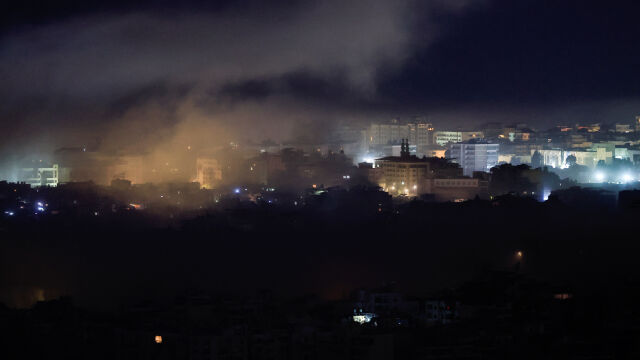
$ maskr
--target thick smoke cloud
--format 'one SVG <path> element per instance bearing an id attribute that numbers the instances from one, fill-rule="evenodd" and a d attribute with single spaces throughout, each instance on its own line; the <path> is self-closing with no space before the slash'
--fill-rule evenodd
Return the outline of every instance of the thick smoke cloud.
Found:
<path id="1" fill-rule="evenodd" d="M 25 159 L 26 155 L 46 153 L 60 146 L 92 146 L 111 152 L 171 151 L 170 147 L 267 138 L 280 139 L 308 134 L 317 135 L 337 122 L 354 122 L 410 115 L 427 115 L 440 127 L 476 126 L 483 121 L 525 122 L 542 127 L 558 123 L 623 121 L 636 115 L 640 92 L 637 68 L 640 35 L 634 15 L 639 8 L 635 1 L 623 0 L 615 4 L 587 1 L 429 0 L 313 1 L 303 0 L 253 1 L 188 1 L 183 4 L 149 1 L 136 5 L 123 1 L 88 4 L 63 1 L 60 6 L 28 6 L 9 9 L 0 28 L 0 120 L 3 130 L 0 154 L 5 162 Z"/>
<path id="2" fill-rule="evenodd" d="M 380 64 L 400 64 L 409 52 L 411 20 L 410 2 L 375 0 L 371 1 L 350 1 L 294 2 L 293 6 L 281 7 L 251 3 L 241 10 L 234 7 L 196 11 L 180 9 L 174 13 L 143 9 L 81 13 L 29 27 L 18 27 L 5 31 L 0 42 L 0 75 L 4 85 L 0 91 L 0 114 L 7 133 L 0 152 L 17 160 L 30 153 L 46 153 L 59 146 L 84 146 L 94 144 L 111 151 L 151 151 L 158 146 L 165 148 L 175 142 L 198 142 L 204 133 L 210 136 L 204 142 L 264 136 L 278 139 L 289 136 L 294 123 L 301 120 L 332 121 L 355 102 L 368 101 L 373 95 L 376 70 Z M 354 98 L 345 104 L 334 100 Z"/>

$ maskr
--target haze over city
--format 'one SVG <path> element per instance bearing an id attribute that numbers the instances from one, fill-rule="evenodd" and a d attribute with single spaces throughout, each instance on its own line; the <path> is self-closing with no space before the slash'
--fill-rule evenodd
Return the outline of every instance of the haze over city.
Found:
<path id="1" fill-rule="evenodd" d="M 636 224 L 640 207 L 640 5 L 637 1 L 455 0 L 353 0 L 85 1 L 12 1 L 0 15 L 0 308 L 0 329 L 9 334 L 0 344 L 1 358 L 218 359 L 638 358 L 637 302 L 640 296 Z"/>

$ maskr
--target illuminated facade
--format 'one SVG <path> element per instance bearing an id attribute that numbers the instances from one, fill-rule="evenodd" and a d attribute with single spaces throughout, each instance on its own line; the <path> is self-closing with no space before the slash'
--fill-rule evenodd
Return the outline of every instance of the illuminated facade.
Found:
<path id="1" fill-rule="evenodd" d="M 435 135 L 435 143 L 441 146 L 444 146 L 450 143 L 457 143 L 462 142 L 473 139 L 480 139 L 484 138 L 483 132 L 479 131 L 436 131 L 434 137 Z"/>
<path id="2" fill-rule="evenodd" d="M 376 175 L 380 187 L 392 195 L 396 196 L 399 195 L 416 196 L 424 192 L 424 184 L 430 172 L 430 165 L 427 160 L 410 155 L 408 141 L 402 140 L 402 146 L 401 155 L 381 158 L 375 160 Z"/>
<path id="3" fill-rule="evenodd" d="M 56 187 L 57 185 L 68 181 L 68 171 L 64 168 L 59 168 L 58 164 L 54 164 L 50 167 L 45 167 L 23 168 L 20 171 L 20 176 L 19 181 L 27 183 L 33 187 L 46 186 Z"/>
<path id="4" fill-rule="evenodd" d="M 211 189 L 215 187 L 222 179 L 222 170 L 217 160 L 209 158 L 198 158 L 196 161 L 196 169 L 197 173 L 195 181 L 199 183 L 201 187 L 207 189 Z"/>
<path id="5" fill-rule="evenodd" d="M 450 143 L 457 143 L 462 141 L 462 132 L 456 131 L 437 131 L 435 134 L 435 141 L 438 145 L 443 146 L 444 146 Z"/>
<path id="6" fill-rule="evenodd" d="M 471 176 L 476 171 L 487 172 L 498 163 L 498 151 L 500 145 L 483 141 L 474 140 L 470 140 L 466 142 L 448 145 L 450 152 L 449 157 L 452 161 L 458 164 L 462 167 L 464 176 Z"/>

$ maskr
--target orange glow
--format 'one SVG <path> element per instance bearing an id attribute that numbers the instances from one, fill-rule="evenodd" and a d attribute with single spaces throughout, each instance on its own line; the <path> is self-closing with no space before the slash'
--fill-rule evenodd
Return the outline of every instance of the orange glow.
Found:
<path id="1" fill-rule="evenodd" d="M 155 336 L 155 341 L 157 344 L 161 344 L 163 341 L 162 336 L 158 335 Z"/>

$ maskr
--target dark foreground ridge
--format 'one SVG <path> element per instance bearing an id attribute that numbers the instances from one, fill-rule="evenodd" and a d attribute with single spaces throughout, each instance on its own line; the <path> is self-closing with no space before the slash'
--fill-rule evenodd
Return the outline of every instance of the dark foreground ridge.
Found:
<path id="1" fill-rule="evenodd" d="M 640 272 L 635 264 L 640 249 L 633 235 L 637 228 L 637 192 L 629 190 L 618 193 L 575 188 L 553 192 L 547 202 L 512 195 L 455 203 L 436 203 L 420 200 L 394 200 L 381 190 L 368 188 L 314 190 L 304 196 L 275 194 L 248 201 L 239 196 L 213 200 L 217 205 L 201 209 L 153 206 L 140 210 L 90 186 L 73 192 L 66 188 L 28 190 L 13 214 L 5 213 L 0 224 L 1 290 L 4 351 L 12 358 L 39 358 L 53 354 L 67 358 L 276 359 L 429 358 L 547 358 L 589 354 L 608 359 L 638 356 L 635 306 L 640 295 Z"/>

